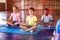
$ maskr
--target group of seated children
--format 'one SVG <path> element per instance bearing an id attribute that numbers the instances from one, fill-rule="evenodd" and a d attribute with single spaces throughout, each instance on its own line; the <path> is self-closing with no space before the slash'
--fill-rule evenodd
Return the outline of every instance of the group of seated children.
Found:
<path id="1" fill-rule="evenodd" d="M 15 25 L 20 25 L 20 29 L 21 28 L 27 31 L 32 31 L 36 30 L 37 26 L 37 18 L 34 14 L 34 8 L 33 7 L 29 8 L 29 14 L 26 18 L 26 23 L 22 23 L 21 21 L 20 14 L 18 11 L 18 8 L 15 6 L 14 5 L 12 9 L 14 10 L 13 11 L 10 16 L 9 19 L 4 19 L 2 20 L 7 20 L 7 24 L 12 25 L 12 26 Z M 44 13 L 41 18 L 41 19 L 45 25 L 50 25 L 52 20 L 54 19 L 52 17 L 49 13 L 49 9 L 47 8 L 44 9 Z M 8 22 L 11 20 L 12 20 L 12 22 Z"/>

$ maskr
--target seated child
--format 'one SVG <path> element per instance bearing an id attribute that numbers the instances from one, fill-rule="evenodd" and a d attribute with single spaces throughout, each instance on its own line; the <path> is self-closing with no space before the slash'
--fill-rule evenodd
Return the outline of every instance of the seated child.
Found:
<path id="1" fill-rule="evenodd" d="M 37 26 L 35 25 L 37 25 L 36 20 L 37 22 L 37 18 L 34 14 L 34 8 L 30 7 L 32 8 L 29 8 L 29 14 L 26 18 L 26 25 L 24 26 L 20 26 L 21 28 L 26 30 L 27 31 L 31 31 L 31 32 L 35 30 Z"/>
<path id="2" fill-rule="evenodd" d="M 14 5 L 12 9 L 14 10 L 13 11 L 10 16 L 9 19 L 4 19 L 2 20 L 6 20 L 8 25 L 14 26 L 12 25 L 19 25 L 17 24 L 21 25 L 19 24 L 21 20 L 20 15 L 19 11 L 18 13 L 18 8 L 15 6 Z M 11 20 L 12 18 L 12 22 Z M 11 22 L 10 23 L 10 21 L 11 21 Z"/>

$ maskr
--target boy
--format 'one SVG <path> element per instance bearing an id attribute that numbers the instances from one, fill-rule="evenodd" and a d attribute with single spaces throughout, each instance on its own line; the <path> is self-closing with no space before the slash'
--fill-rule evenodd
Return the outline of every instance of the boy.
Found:
<path id="1" fill-rule="evenodd" d="M 44 15 L 42 15 L 41 19 L 43 22 L 44 26 L 49 26 L 51 24 L 53 20 L 52 15 L 49 14 L 49 10 L 50 9 L 46 8 L 44 10 Z"/>
<path id="2" fill-rule="evenodd" d="M 26 18 L 26 26 L 21 26 L 21 28 L 26 30 L 27 31 L 33 30 L 36 29 L 36 24 L 37 26 L 36 21 L 37 23 L 37 18 L 34 14 L 34 8 L 30 7 L 32 8 L 29 8 L 29 14 Z"/>

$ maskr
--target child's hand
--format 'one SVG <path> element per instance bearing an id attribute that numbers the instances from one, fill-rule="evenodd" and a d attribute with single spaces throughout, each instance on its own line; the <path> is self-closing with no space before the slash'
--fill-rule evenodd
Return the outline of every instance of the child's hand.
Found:
<path id="1" fill-rule="evenodd" d="M 3 18 L 2 18 L 2 20 L 7 20 Z"/>

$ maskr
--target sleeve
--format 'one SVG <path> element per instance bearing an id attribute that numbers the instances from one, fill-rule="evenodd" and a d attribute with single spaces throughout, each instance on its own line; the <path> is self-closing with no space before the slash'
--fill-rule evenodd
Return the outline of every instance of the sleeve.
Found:
<path id="1" fill-rule="evenodd" d="M 37 21 L 37 17 L 35 17 L 35 21 Z"/>
<path id="2" fill-rule="evenodd" d="M 50 14 L 50 20 L 53 20 L 53 18 Z"/>
<path id="3" fill-rule="evenodd" d="M 37 22 L 37 17 L 35 15 L 34 20 L 34 22 Z"/>
<path id="4" fill-rule="evenodd" d="M 43 16 L 42 14 L 41 20 L 43 20 Z"/>

